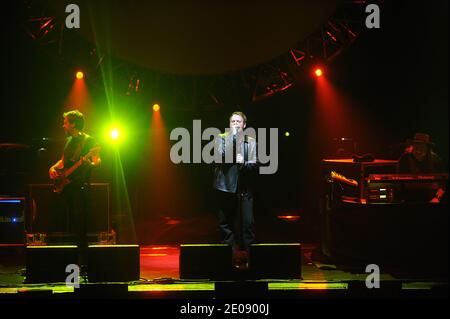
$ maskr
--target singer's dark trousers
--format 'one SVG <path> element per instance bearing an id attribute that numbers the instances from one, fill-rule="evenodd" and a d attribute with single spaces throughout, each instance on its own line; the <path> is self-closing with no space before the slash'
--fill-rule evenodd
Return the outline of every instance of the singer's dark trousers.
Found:
<path id="1" fill-rule="evenodd" d="M 232 245 L 233 249 L 239 248 L 242 250 L 248 251 L 249 247 L 255 240 L 253 207 L 253 195 L 248 193 L 239 196 L 239 194 L 220 191 L 216 190 L 218 209 L 219 228 L 222 238 L 222 243 Z M 240 205 L 241 216 L 239 216 L 239 207 Z M 243 240 L 239 240 L 241 235 Z"/>

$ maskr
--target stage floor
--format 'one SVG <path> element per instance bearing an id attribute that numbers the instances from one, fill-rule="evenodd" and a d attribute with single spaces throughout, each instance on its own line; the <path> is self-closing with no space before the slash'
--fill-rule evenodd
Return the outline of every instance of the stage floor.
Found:
<path id="1" fill-rule="evenodd" d="M 448 274 L 434 273 L 429 270 L 423 272 L 409 271 L 407 266 L 402 271 L 390 269 L 381 272 L 380 279 L 380 289 L 366 289 L 365 282 L 368 275 L 363 267 L 352 265 L 337 265 L 318 261 L 316 257 L 318 244 L 302 244 L 302 278 L 288 280 L 284 279 L 250 280 L 246 277 L 246 270 L 236 270 L 236 276 L 231 281 L 194 280 L 180 279 L 179 270 L 179 261 L 180 249 L 179 245 L 153 245 L 140 247 L 140 280 L 136 282 L 95 284 L 81 281 L 81 286 L 94 288 L 104 287 L 105 294 L 85 294 L 94 298 L 181 299 L 191 298 L 209 299 L 218 297 L 219 286 L 224 298 L 265 298 L 269 299 L 292 298 L 354 298 L 377 297 L 448 297 Z M 61 298 L 81 297 L 73 287 L 68 287 L 63 283 L 24 284 L 25 266 L 23 256 L 4 256 L 0 261 L 0 299 L 19 298 L 26 296 Z M 251 290 L 251 295 L 245 292 Z M 261 291 L 258 287 L 264 287 Z"/>

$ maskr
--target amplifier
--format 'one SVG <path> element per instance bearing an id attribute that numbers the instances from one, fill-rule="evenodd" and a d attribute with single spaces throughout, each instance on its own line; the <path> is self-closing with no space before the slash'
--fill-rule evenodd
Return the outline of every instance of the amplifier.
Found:
<path id="1" fill-rule="evenodd" d="M 368 183 L 367 187 L 366 196 L 367 203 L 391 203 L 395 201 L 395 196 L 397 192 L 393 186 L 387 183 Z"/>
<path id="2" fill-rule="evenodd" d="M 65 212 L 57 211 L 61 208 L 57 206 L 57 196 L 60 195 L 53 193 L 53 184 L 30 184 L 29 188 L 30 206 L 29 204 L 30 214 L 30 220 L 27 224 L 29 233 L 42 233 L 46 234 L 53 233 L 57 234 L 61 233 L 63 234 L 67 233 L 67 220 Z M 110 196 L 109 183 L 91 183 L 91 188 L 90 195 L 91 199 L 90 204 L 90 211 L 87 222 L 87 232 L 92 234 L 105 233 L 111 233 Z"/>
<path id="3" fill-rule="evenodd" d="M 25 240 L 25 235 L 24 219 L 25 211 L 25 198 L 21 197 L 0 197 L 0 244 L 23 244 Z"/>

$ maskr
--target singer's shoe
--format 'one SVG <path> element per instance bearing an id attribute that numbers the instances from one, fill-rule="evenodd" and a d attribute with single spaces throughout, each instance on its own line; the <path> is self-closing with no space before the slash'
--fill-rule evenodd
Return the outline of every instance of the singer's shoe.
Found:
<path id="1" fill-rule="evenodd" d="M 247 269 L 248 267 L 248 253 L 245 251 L 238 250 L 234 252 L 233 257 L 233 264 L 236 269 Z"/>
<path id="2" fill-rule="evenodd" d="M 247 270 L 248 268 L 248 263 L 246 263 L 242 264 L 234 265 L 234 267 L 238 270 Z"/>

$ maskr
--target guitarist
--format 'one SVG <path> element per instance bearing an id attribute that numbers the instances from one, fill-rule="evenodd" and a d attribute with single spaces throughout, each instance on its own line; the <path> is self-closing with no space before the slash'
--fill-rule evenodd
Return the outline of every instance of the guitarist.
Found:
<path id="1" fill-rule="evenodd" d="M 61 159 L 49 168 L 49 176 L 54 181 L 60 179 L 62 175 L 74 165 L 79 165 L 67 178 L 68 182 L 61 191 L 58 200 L 61 213 L 67 215 L 67 231 L 75 235 L 80 251 L 80 260 L 82 266 L 85 261 L 85 252 L 87 247 L 86 224 L 87 216 L 89 205 L 89 194 L 91 169 L 100 165 L 101 159 L 98 152 L 90 152 L 96 145 L 95 139 L 83 131 L 85 120 L 84 115 L 76 109 L 63 114 L 63 128 L 67 136 L 64 147 Z M 90 156 L 85 156 L 88 152 Z M 77 164 L 81 160 L 81 165 Z"/>

